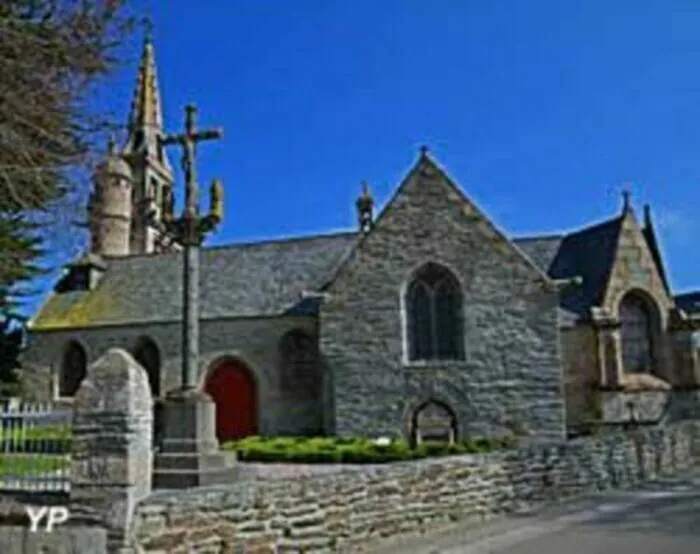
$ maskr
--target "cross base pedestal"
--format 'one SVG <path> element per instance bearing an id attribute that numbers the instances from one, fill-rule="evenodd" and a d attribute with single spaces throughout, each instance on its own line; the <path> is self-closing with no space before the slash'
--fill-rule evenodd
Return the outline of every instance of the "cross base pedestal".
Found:
<path id="1" fill-rule="evenodd" d="M 215 432 L 215 404 L 208 395 L 197 391 L 177 391 L 167 397 L 162 406 L 163 428 L 163 438 L 160 451 L 154 456 L 154 469 L 153 484 L 154 488 L 187 488 L 229 482 L 235 479 L 235 454 L 220 452 Z"/>

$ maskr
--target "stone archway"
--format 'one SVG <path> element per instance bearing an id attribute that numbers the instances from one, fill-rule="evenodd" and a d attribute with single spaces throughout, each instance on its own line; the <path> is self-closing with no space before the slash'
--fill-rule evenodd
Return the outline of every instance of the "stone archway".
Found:
<path id="1" fill-rule="evenodd" d="M 419 405 L 412 413 L 410 426 L 411 436 L 411 444 L 418 445 L 425 441 L 430 441 L 445 442 L 451 444 L 455 442 L 458 438 L 457 419 L 453 410 L 446 404 L 437 400 L 429 400 Z"/>
<path id="2" fill-rule="evenodd" d="M 205 383 L 204 390 L 213 400 L 216 406 L 216 429 L 217 439 L 222 442 L 243 438 L 257 434 L 258 430 L 258 395 L 257 384 L 253 374 L 249 368 L 240 361 L 233 359 L 226 359 L 217 363 L 209 373 Z"/>

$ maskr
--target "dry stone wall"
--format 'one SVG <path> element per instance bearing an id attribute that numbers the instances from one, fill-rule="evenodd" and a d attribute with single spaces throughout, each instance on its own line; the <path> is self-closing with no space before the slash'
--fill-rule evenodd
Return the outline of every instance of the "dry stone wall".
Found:
<path id="1" fill-rule="evenodd" d="M 541 502 L 599 490 L 630 487 L 657 475 L 680 471 L 691 465 L 700 454 L 700 423 L 684 422 L 665 429 L 643 429 L 572 441 L 552 446 L 535 445 L 512 452 L 451 457 L 356 469 L 343 472 L 258 482 L 239 483 L 223 487 L 154 494 L 139 505 L 135 517 L 134 532 L 138 543 L 145 553 L 201 553 L 218 554 L 244 552 L 248 554 L 351 552 L 359 549 L 376 539 L 427 530 L 458 520 L 493 517 Z"/>

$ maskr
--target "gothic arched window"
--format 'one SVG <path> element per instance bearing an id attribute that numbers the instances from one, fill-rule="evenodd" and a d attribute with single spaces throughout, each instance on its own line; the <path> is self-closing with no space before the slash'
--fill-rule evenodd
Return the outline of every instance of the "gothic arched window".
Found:
<path id="1" fill-rule="evenodd" d="M 302 330 L 293 330 L 286 333 L 282 338 L 280 342 L 281 378 L 281 386 L 284 390 L 310 393 L 318 388 L 318 380 L 316 347 L 312 338 Z"/>
<path id="2" fill-rule="evenodd" d="M 459 360 L 464 358 L 463 320 L 462 315 L 463 305 L 461 289 L 459 283 L 453 274 L 445 268 L 436 264 L 430 263 L 422 267 L 416 274 L 406 290 L 406 298 L 408 353 L 409 361 L 426 360 Z"/>
<path id="3" fill-rule="evenodd" d="M 653 354 L 653 340 L 652 315 L 649 304 L 646 300 L 636 293 L 629 293 L 622 299 L 619 310 L 619 317 L 621 325 L 621 331 L 622 359 L 624 371 L 631 372 L 643 372 L 652 370 Z"/>
<path id="4" fill-rule="evenodd" d="M 63 355 L 59 377 L 59 397 L 73 397 L 78 389 L 87 372 L 87 357 L 84 349 L 78 342 L 72 341 L 67 345 Z"/>

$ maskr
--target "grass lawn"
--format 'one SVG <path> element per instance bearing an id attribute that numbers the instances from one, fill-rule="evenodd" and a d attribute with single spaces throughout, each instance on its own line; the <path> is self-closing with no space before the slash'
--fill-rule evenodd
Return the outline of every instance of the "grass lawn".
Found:
<path id="1" fill-rule="evenodd" d="M 10 426 L 4 429 L 0 429 L 0 441 L 20 442 L 25 441 L 51 441 L 70 440 L 72 433 L 72 427 L 64 425 L 42 425 L 42 426 L 22 428 L 18 426 L 16 427 Z"/>
<path id="2" fill-rule="evenodd" d="M 4 454 L 0 453 L 0 479 L 5 478 L 19 478 L 23 477 L 27 478 L 44 474 L 56 471 L 68 469 L 70 465 L 70 458 L 63 455 L 33 454 Z"/>

